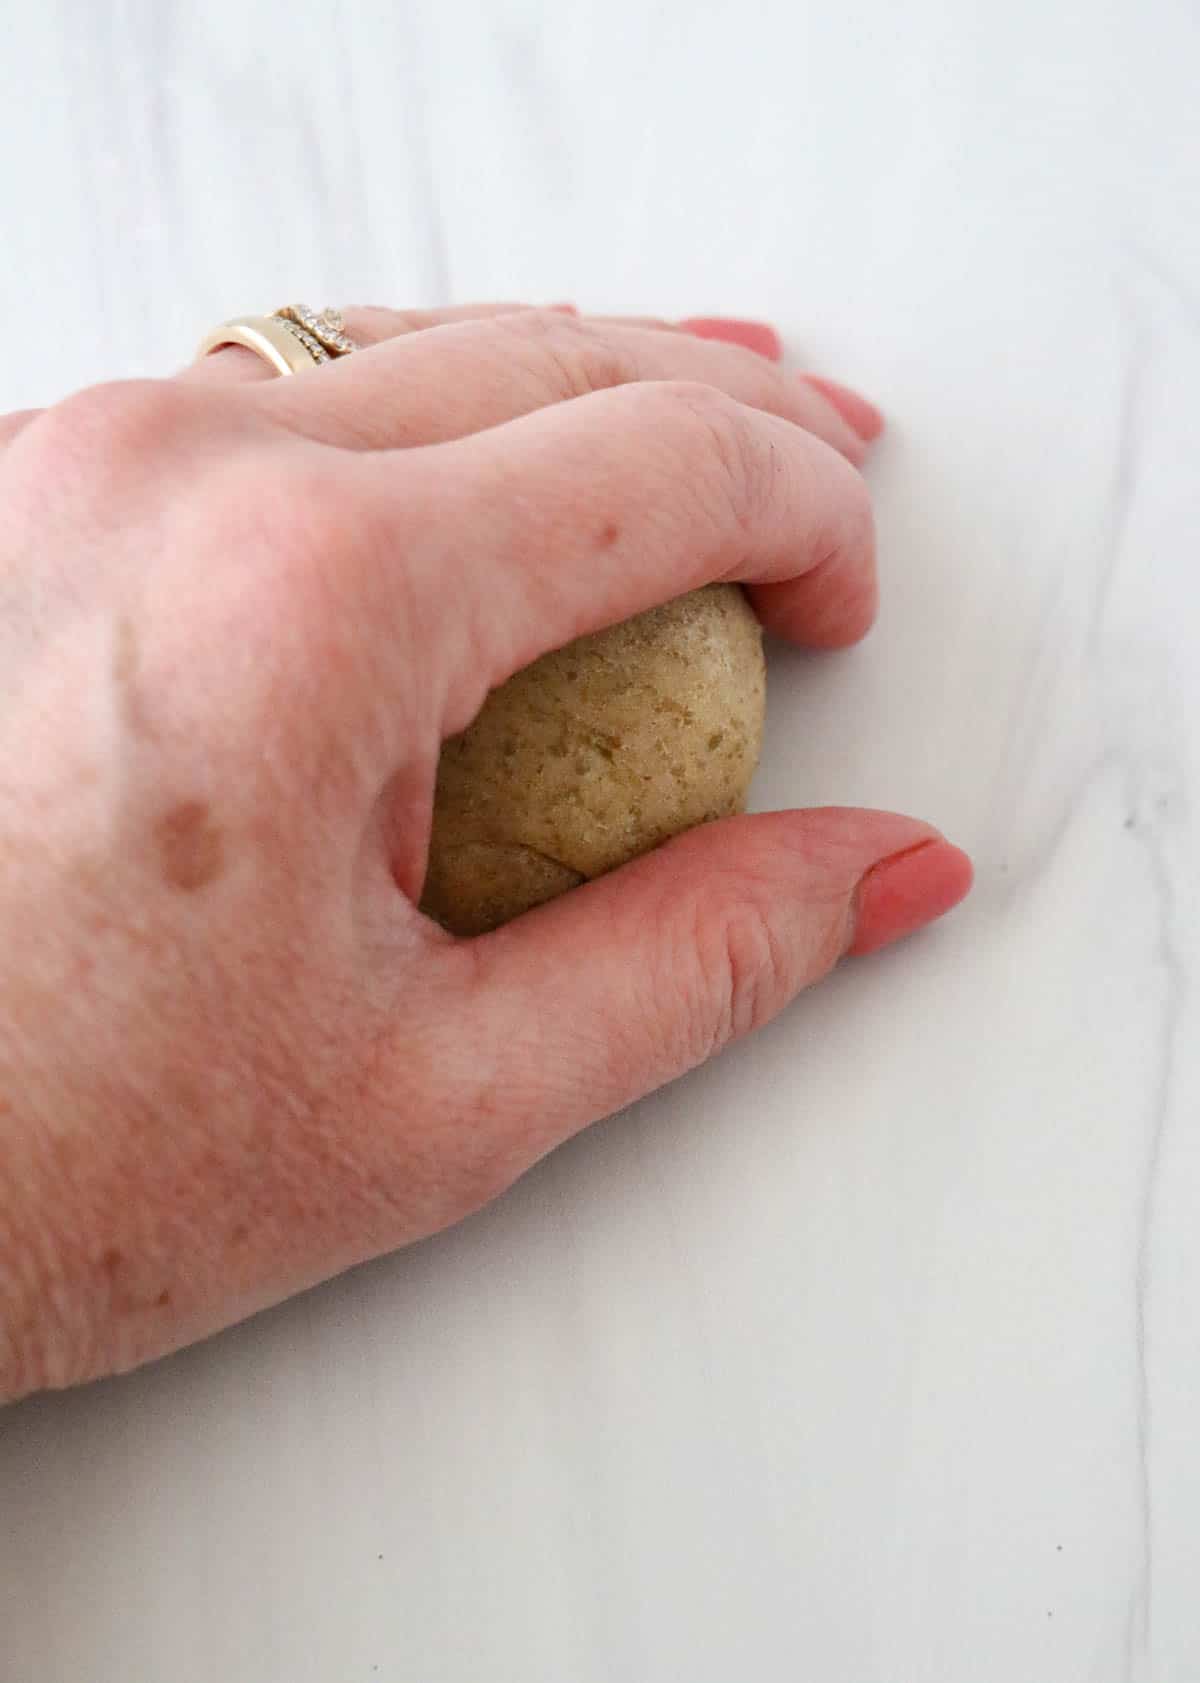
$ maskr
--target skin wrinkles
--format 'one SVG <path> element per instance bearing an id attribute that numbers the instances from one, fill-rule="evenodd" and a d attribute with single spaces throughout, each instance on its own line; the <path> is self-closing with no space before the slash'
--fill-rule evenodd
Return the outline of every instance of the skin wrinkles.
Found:
<path id="1" fill-rule="evenodd" d="M 970 863 L 925 820 L 841 807 L 722 817 L 475 939 L 453 939 L 418 911 L 441 744 L 509 673 L 572 641 L 724 578 L 742 584 L 762 624 L 799 644 L 850 645 L 868 630 L 876 594 L 869 495 L 858 469 L 879 416 L 865 401 L 788 373 L 773 329 L 706 316 L 681 325 L 485 304 L 441 312 L 345 311 L 348 331 L 367 348 L 291 379 L 270 378 L 250 354 L 223 354 L 177 377 L 92 387 L 24 426 L 1 423 L 0 646 L 26 650 L 39 680 L 6 694 L 0 765 L 0 1400 L 121 1370 L 187 1344 L 360 1261 L 428 1235 L 481 1207 L 563 1139 L 642 1096 L 782 1010 L 851 948 L 865 952 L 942 914 L 967 891 Z M 137 758 L 81 754 L 81 705 L 96 691 L 98 646 L 102 705 Z M 110 648 L 74 632 L 112 627 Z"/>

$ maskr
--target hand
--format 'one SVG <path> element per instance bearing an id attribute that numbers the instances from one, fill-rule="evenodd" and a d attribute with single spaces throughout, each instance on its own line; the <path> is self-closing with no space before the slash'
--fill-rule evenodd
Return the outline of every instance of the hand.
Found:
<path id="1" fill-rule="evenodd" d="M 772 633 L 825 648 L 860 638 L 876 609 L 871 512 L 858 466 L 876 422 L 864 401 L 827 384 L 784 375 L 766 356 L 711 336 L 763 338 L 762 330 L 622 322 L 497 307 L 420 317 L 349 311 L 350 331 L 373 348 L 293 379 L 275 380 L 249 353 L 228 350 L 174 380 L 106 385 L 0 425 L 0 1394 L 70 1383 L 164 1354 L 354 1263 L 449 1225 L 496 1195 L 554 1145 L 759 1026 L 848 952 L 865 952 L 939 914 L 966 892 L 970 867 L 929 825 L 890 814 L 832 809 L 743 818 L 703 828 L 483 939 L 458 943 L 418 914 L 439 743 L 469 723 L 489 689 L 548 649 L 711 580 L 740 578 Z"/>

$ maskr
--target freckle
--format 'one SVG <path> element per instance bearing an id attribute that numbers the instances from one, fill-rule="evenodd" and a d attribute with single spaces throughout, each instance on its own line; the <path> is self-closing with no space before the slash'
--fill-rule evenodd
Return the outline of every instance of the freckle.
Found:
<path id="1" fill-rule="evenodd" d="M 156 1300 L 156 1307 L 163 1308 L 169 1306 L 171 1299 L 169 1290 L 164 1288 L 160 1293 Z"/>
<path id="2" fill-rule="evenodd" d="M 110 1248 L 104 1251 L 101 1257 L 101 1267 L 106 1274 L 112 1277 L 122 1262 L 122 1256 L 119 1250 Z"/>
<path id="3" fill-rule="evenodd" d="M 608 522 L 603 527 L 599 537 L 599 548 L 610 548 L 616 543 L 620 535 L 619 528 L 614 522 Z"/>
<path id="4" fill-rule="evenodd" d="M 158 822 L 156 833 L 162 876 L 167 885 L 183 892 L 193 892 L 209 884 L 221 873 L 224 863 L 224 848 L 221 833 L 212 822 L 207 804 L 190 800 L 174 808 Z"/>
<path id="5" fill-rule="evenodd" d="M 230 1237 L 231 1243 L 239 1245 L 245 1243 L 249 1236 L 249 1230 L 246 1224 L 238 1222 L 232 1230 Z"/>

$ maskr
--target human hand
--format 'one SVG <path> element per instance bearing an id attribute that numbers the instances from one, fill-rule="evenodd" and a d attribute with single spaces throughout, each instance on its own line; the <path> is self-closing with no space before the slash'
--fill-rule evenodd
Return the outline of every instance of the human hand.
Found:
<path id="1" fill-rule="evenodd" d="M 887 813 L 834 809 L 740 818 L 705 827 L 476 941 L 455 941 L 418 913 L 439 744 L 468 723 L 491 688 L 548 649 L 713 580 L 740 579 L 769 631 L 818 648 L 853 643 L 876 610 L 872 520 L 860 464 L 874 413 L 853 393 L 786 375 L 717 322 L 693 330 L 497 307 L 413 317 L 347 311 L 350 330 L 371 348 L 294 379 L 275 380 L 250 354 L 228 350 L 174 379 L 105 385 L 0 427 L 0 1397 L 120 1370 L 189 1342 L 352 1264 L 443 1228 L 493 1198 L 555 1144 L 755 1029 L 848 952 L 866 952 L 940 914 L 966 893 L 970 866 L 924 822 Z"/>

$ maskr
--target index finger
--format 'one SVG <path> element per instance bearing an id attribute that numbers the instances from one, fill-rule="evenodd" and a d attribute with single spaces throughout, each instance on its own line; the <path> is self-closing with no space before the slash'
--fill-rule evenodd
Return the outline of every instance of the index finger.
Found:
<path id="1" fill-rule="evenodd" d="M 551 649 L 711 582 L 744 581 L 767 628 L 794 641 L 830 648 L 858 640 L 873 621 L 876 601 L 873 520 L 865 481 L 843 457 L 802 427 L 699 384 L 644 381 L 559 404 L 459 441 L 359 458 L 396 525 L 420 538 L 408 552 L 419 593 L 443 602 L 452 679 L 462 679 L 472 700 L 464 718 L 455 703 L 447 731 L 463 728 L 489 688 Z"/>

